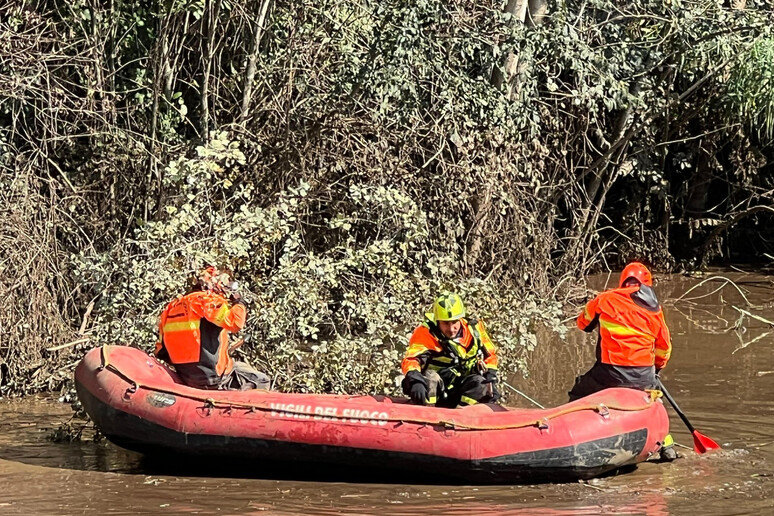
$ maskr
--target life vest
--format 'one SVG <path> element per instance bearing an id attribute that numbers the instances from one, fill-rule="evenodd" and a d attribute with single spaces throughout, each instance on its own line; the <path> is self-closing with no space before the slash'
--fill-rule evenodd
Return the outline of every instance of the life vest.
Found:
<path id="1" fill-rule="evenodd" d="M 231 372 L 234 363 L 228 352 L 228 331 L 237 331 L 245 325 L 246 311 L 244 305 L 240 304 L 229 307 L 228 301 L 221 295 L 208 291 L 198 291 L 179 297 L 171 302 L 162 313 L 159 327 L 160 340 L 156 347 L 156 354 L 160 355 L 165 351 L 169 360 L 188 383 L 211 385 L 216 384 L 224 374 Z"/>
<path id="2" fill-rule="evenodd" d="M 413 370 L 424 372 L 429 369 L 437 371 L 444 380 L 447 388 L 452 388 L 458 378 L 463 378 L 471 374 L 483 372 L 478 369 L 480 361 L 486 369 L 496 370 L 498 363 L 496 350 L 485 329 L 482 321 L 462 319 L 462 335 L 457 339 L 448 339 L 429 317 L 422 325 L 416 328 L 410 339 L 408 348 L 401 365 L 404 375 Z"/>

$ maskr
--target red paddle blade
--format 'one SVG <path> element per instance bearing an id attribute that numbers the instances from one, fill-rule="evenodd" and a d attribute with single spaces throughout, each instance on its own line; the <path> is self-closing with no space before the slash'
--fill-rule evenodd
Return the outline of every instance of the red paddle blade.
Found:
<path id="1" fill-rule="evenodd" d="M 705 453 L 711 450 L 721 449 L 721 446 L 715 442 L 715 441 L 699 432 L 694 430 L 693 434 L 694 442 L 694 449 L 696 453 L 701 454 Z"/>

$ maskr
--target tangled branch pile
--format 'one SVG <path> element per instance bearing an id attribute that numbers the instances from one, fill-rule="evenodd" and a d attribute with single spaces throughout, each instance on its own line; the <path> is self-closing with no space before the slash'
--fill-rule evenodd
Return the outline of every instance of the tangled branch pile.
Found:
<path id="1" fill-rule="evenodd" d="M 438 289 L 460 290 L 492 328 L 510 370 L 524 367 L 522 350 L 534 344 L 533 322 L 558 320 L 557 296 L 595 266 L 636 258 L 671 266 L 687 240 L 685 230 L 740 215 L 739 211 L 772 202 L 770 163 L 774 100 L 762 94 L 752 103 L 746 94 L 771 91 L 771 11 L 765 6 L 726 6 L 713 0 L 640 2 L 621 8 L 613 2 L 497 2 L 489 0 L 372 0 L 144 1 L 128 4 L 82 0 L 65 3 L 0 0 L 0 118 L 3 231 L 2 292 L 13 309 L 1 315 L 10 334 L 0 359 L 1 388 L 19 390 L 33 370 L 52 387 L 70 374 L 62 359 L 81 354 L 84 345 L 52 349 L 86 332 L 94 344 L 122 342 L 148 348 L 154 343 L 156 317 L 164 303 L 180 290 L 189 271 L 207 260 L 230 265 L 253 294 L 250 353 L 265 360 L 281 389 L 360 392 L 387 391 L 409 332 Z M 769 215 L 763 210 L 750 215 L 753 224 Z"/>

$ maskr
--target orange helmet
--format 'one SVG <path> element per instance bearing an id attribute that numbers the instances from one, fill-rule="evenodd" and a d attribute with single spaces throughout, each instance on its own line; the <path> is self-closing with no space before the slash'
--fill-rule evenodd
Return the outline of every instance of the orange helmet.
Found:
<path id="1" fill-rule="evenodd" d="M 636 279 L 641 284 L 648 286 L 652 286 L 652 276 L 650 271 L 642 263 L 636 262 L 631 262 L 623 270 L 620 276 L 619 283 L 619 287 L 622 287 L 627 279 L 632 278 Z"/>

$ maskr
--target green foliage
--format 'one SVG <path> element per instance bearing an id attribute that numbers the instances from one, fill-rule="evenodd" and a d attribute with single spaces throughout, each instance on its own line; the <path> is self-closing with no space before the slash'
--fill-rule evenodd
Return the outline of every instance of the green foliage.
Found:
<path id="1" fill-rule="evenodd" d="M 187 275 L 207 261 L 232 266 L 251 298 L 248 354 L 274 375 L 283 389 L 346 392 L 389 392 L 408 336 L 437 291 L 460 290 L 502 347 L 505 371 L 524 370 L 523 351 L 533 346 L 536 324 L 554 326 L 561 317 L 555 304 L 592 268 L 636 257 L 671 265 L 674 245 L 689 241 L 689 259 L 697 246 L 677 230 L 693 216 L 721 216 L 773 186 L 763 170 L 771 149 L 770 10 L 756 4 L 739 11 L 714 0 L 621 2 L 547 2 L 543 21 L 527 25 L 502 12 L 502 1 L 462 0 L 191 2 L 145 1 L 104 6 L 80 0 L 57 9 L 13 1 L 0 25 L 0 156 L 4 181 L 15 185 L 2 207 L 25 216 L 7 225 L 29 235 L 41 227 L 42 254 L 57 258 L 37 270 L 48 307 L 30 330 L 40 357 L 46 342 L 61 341 L 51 311 L 70 325 L 73 339 L 84 320 L 93 344 L 121 342 L 151 348 L 159 311 L 184 286 Z M 724 197 L 718 205 L 700 191 L 708 176 Z M 32 191 L 40 208 L 14 209 Z M 12 262 L 22 268 L 35 261 L 18 252 Z M 31 300 L 32 282 L 11 295 Z M 502 88 L 492 77 L 506 75 Z"/>
<path id="2" fill-rule="evenodd" d="M 252 186 L 238 179 L 245 159 L 238 145 L 221 132 L 191 158 L 177 158 L 165 169 L 164 180 L 169 192 L 162 220 L 141 225 L 125 246 L 103 255 L 78 257 L 73 266 L 82 284 L 101 292 L 93 337 L 96 343 L 124 342 L 150 349 L 156 337 L 157 315 L 166 302 L 180 292 L 186 277 L 207 262 L 232 266 L 249 293 L 250 309 L 246 334 L 251 336 L 250 356 L 273 374 L 279 388 L 320 392 L 394 392 L 400 359 L 411 331 L 421 320 L 427 304 L 439 289 L 453 285 L 455 263 L 448 256 L 436 255 L 428 245 L 428 222 L 414 200 L 394 188 L 352 184 L 349 188 L 348 203 L 341 203 L 328 222 L 328 229 L 336 230 L 336 243 L 320 254 L 306 248 L 299 220 L 306 215 L 310 186 L 302 182 L 277 194 L 267 207 L 258 206 Z M 495 323 L 492 333 L 501 345 L 505 364 L 515 370 L 524 367 L 521 351 L 534 346 L 533 318 L 551 322 L 558 316 L 558 310 L 546 311 L 514 294 L 504 295 L 490 283 L 471 278 L 454 286 Z"/>
<path id="3" fill-rule="evenodd" d="M 727 103 L 732 116 L 737 117 L 744 122 L 746 126 L 761 138 L 770 141 L 774 138 L 774 37 L 769 36 L 758 39 L 750 46 L 749 50 L 741 55 L 737 61 L 728 80 Z"/>

